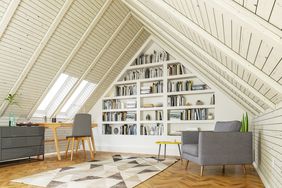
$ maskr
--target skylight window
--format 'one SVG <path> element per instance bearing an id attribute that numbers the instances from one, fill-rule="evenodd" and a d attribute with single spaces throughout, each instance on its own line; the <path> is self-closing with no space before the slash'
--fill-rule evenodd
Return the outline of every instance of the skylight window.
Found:
<path id="1" fill-rule="evenodd" d="M 44 116 L 51 117 L 59 105 L 63 100 L 67 94 L 74 85 L 77 80 L 77 78 L 72 77 L 66 74 L 61 74 L 47 94 L 37 109 L 33 116 L 34 117 L 42 117 Z"/>
<path id="2" fill-rule="evenodd" d="M 83 80 L 71 96 L 68 100 L 64 105 L 60 112 L 59 117 L 64 118 L 72 118 L 81 108 L 85 102 L 89 97 L 94 90 L 96 86 L 96 84 L 91 83 L 85 80 Z"/>

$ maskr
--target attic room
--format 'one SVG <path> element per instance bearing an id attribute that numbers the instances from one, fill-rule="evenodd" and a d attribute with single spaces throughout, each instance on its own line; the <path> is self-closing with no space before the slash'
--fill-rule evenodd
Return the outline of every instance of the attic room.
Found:
<path id="1" fill-rule="evenodd" d="M 282 0 L 276 0 L 12 0 L 0 0 L 0 187 L 39 187 L 58 188 L 65 187 L 122 188 L 221 187 L 255 187 L 278 188 L 282 186 Z"/>

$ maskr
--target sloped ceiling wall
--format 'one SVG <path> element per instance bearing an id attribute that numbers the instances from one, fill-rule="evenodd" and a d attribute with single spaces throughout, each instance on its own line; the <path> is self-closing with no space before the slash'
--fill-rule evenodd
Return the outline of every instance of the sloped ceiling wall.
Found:
<path id="1" fill-rule="evenodd" d="M 63 102 L 68 99 L 80 82 L 84 79 L 99 84 L 82 109 L 89 111 L 114 79 L 149 36 L 152 33 L 175 49 L 199 71 L 245 108 L 254 114 L 260 113 L 269 108 L 275 108 L 282 100 L 282 42 L 281 21 L 282 13 L 281 2 L 264 0 L 256 1 L 206 0 L 66 0 L 46 1 L 26 0 L 2 0 L 0 6 L 0 113 L 6 115 L 11 111 L 22 117 L 30 117 L 61 73 L 66 73 L 75 77 L 79 80 Z M 4 100 L 8 93 L 17 93 L 20 107 L 8 107 Z M 63 103 L 57 108 L 57 113 L 61 108 Z"/>
<path id="2" fill-rule="evenodd" d="M 134 1 L 124 0 L 125 3 L 135 12 L 136 16 L 141 18 L 148 27 L 159 36 L 166 39 L 171 38 L 170 42 L 176 47 L 188 50 L 197 57 L 198 61 L 203 63 L 205 69 L 211 74 L 210 76 L 217 80 L 223 89 L 236 95 L 242 105 L 248 106 L 256 114 L 261 112 L 268 108 L 273 108 L 282 101 L 282 66 L 281 59 L 282 55 L 281 44 L 281 38 L 271 31 L 267 29 L 265 25 L 270 23 L 263 21 L 264 25 L 251 17 L 245 18 L 243 10 L 239 10 L 228 1 L 196 0 L 180 0 L 176 1 L 172 0 L 165 0 L 161 1 L 153 0 L 144 0 Z M 281 5 L 275 4 L 274 7 L 279 7 L 281 11 Z"/>

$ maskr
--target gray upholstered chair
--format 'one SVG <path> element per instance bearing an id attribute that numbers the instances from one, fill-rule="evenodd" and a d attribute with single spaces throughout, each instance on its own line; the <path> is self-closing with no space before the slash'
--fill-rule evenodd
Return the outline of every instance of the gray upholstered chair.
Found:
<path id="1" fill-rule="evenodd" d="M 197 131 L 182 131 L 182 158 L 187 160 L 186 170 L 188 167 L 189 161 L 191 161 L 201 165 L 201 177 L 203 174 L 204 166 L 209 165 L 223 165 L 223 173 L 225 169 L 225 165 L 234 165 L 238 164 L 242 165 L 245 174 L 246 171 L 245 164 L 252 164 L 253 160 L 252 151 L 252 132 L 240 132 L 241 122 L 239 121 L 228 121 L 226 122 L 218 122 L 216 123 L 214 131 L 199 132 Z"/>
<path id="2" fill-rule="evenodd" d="M 86 157 L 85 144 L 85 140 L 87 140 L 90 150 L 91 158 L 93 158 L 93 153 L 90 139 L 92 134 L 91 131 L 92 131 L 91 126 L 91 116 L 90 114 L 86 114 L 80 113 L 82 114 L 76 114 L 74 118 L 74 121 L 72 131 L 72 135 L 66 137 L 66 138 L 68 141 L 66 152 L 66 159 L 68 155 L 68 151 L 70 143 L 72 140 L 71 151 L 71 161 L 73 158 L 73 156 L 75 141 L 77 141 L 76 150 L 76 154 L 81 140 L 84 152 L 84 157 Z"/>

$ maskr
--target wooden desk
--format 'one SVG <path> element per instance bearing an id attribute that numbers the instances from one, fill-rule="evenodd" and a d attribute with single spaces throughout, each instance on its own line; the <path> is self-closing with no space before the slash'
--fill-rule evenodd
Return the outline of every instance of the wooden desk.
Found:
<path id="1" fill-rule="evenodd" d="M 57 134 L 57 128 L 71 128 L 73 125 L 73 123 L 37 123 L 38 125 L 46 128 L 50 128 L 52 130 L 54 141 L 55 146 L 57 154 L 58 161 L 59 160 L 61 160 L 60 149 L 59 144 L 59 140 Z M 96 151 L 94 139 L 92 131 L 91 132 L 91 140 L 94 154 Z M 92 127 L 93 128 L 97 127 L 97 124 L 93 122 Z"/>

